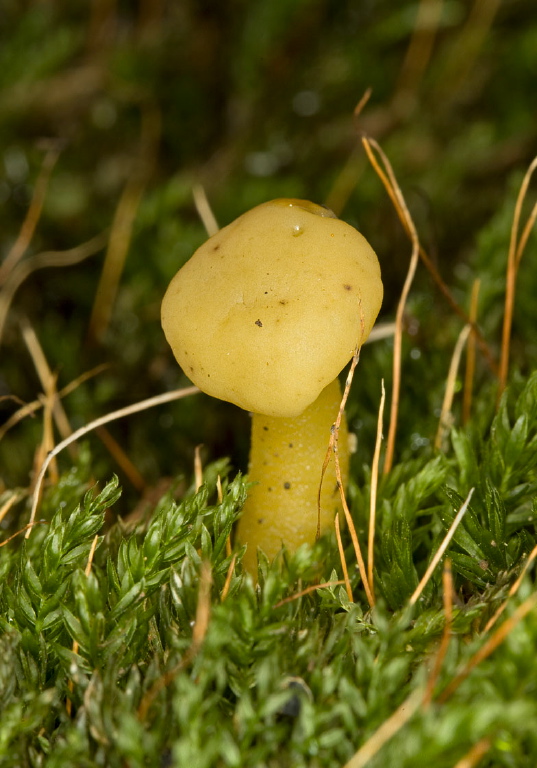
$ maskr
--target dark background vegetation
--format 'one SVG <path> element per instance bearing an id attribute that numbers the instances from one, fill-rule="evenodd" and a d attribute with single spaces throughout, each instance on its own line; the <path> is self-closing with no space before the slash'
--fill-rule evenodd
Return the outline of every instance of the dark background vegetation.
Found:
<path id="1" fill-rule="evenodd" d="M 73 429 L 108 411 L 187 383 L 165 342 L 159 323 L 160 300 L 172 276 L 206 236 L 193 201 L 193 186 L 202 185 L 221 226 L 261 201 L 292 195 L 326 203 L 368 238 L 379 255 L 387 292 L 380 321 L 392 320 L 411 249 L 381 184 L 366 161 L 359 139 L 363 131 L 379 141 L 390 158 L 425 247 L 461 304 L 467 308 L 472 279 L 483 274 L 480 323 L 497 356 L 505 264 L 514 200 L 522 175 L 536 151 L 537 23 L 534 0 L 426 0 L 422 3 L 384 0 L 273 0 L 246 1 L 99 0 L 89 3 L 2 0 L 0 16 L 0 246 L 5 257 L 18 236 L 43 166 L 57 154 L 36 231 L 22 261 L 44 252 L 70 250 L 104 233 L 103 245 L 78 264 L 32 271 L 14 296 L 0 348 L 0 395 L 31 401 L 43 390 L 22 337 L 21 323 L 30 321 L 60 388 L 100 363 L 108 366 L 64 400 Z M 162 477 L 191 473 L 194 445 L 204 443 L 204 460 L 230 456 L 236 468 L 246 466 L 248 417 L 231 406 L 200 396 L 112 424 L 109 431 L 142 475 L 136 492 L 97 436 L 91 437 L 92 476 L 102 478 L 117 470 L 125 490 L 122 513 Z M 460 325 L 421 266 L 408 309 L 399 453 L 407 456 L 424 447 L 434 434 L 449 357 Z M 356 471 L 371 455 L 381 375 L 390 382 L 391 341 L 364 348 L 349 409 L 351 425 L 361 439 Z M 35 448 L 42 438 L 40 414 L 14 427 L 0 444 L 0 481 L 5 487 L 28 486 Z M 514 366 L 524 369 L 537 351 L 535 295 L 537 279 L 530 252 L 522 266 L 514 332 Z M 117 271 L 117 291 L 108 297 L 99 287 L 109 233 L 117 240 L 111 256 Z M 356 105 L 368 87 L 373 94 L 359 118 L 352 116 Z M 2 418 L 7 418 L 19 405 L 7 397 L 0 402 Z M 491 380 L 490 370 L 479 359 L 477 387 Z M 121 245 L 128 251 L 122 266 Z"/>

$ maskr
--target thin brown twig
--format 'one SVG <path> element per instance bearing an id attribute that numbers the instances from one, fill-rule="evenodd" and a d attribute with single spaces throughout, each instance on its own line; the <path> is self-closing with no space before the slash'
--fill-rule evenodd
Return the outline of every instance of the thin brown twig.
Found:
<path id="1" fill-rule="evenodd" d="M 53 451 L 49 453 L 42 465 L 34 489 L 30 522 L 34 521 L 37 511 L 43 479 L 48 468 L 50 461 L 69 445 L 97 428 L 111 422 L 156 406 L 199 393 L 198 387 L 192 386 L 158 395 L 109 413 L 102 416 L 75 431 L 69 438 L 56 445 Z"/>
<path id="2" fill-rule="evenodd" d="M 197 212 L 203 224 L 208 236 L 211 237 L 219 231 L 219 226 L 209 202 L 203 185 L 199 184 L 195 184 L 192 190 L 194 202 Z"/>
<path id="3" fill-rule="evenodd" d="M 346 521 L 351 537 L 359 570 L 370 607 L 374 607 L 375 599 L 370 587 L 367 576 L 367 572 L 361 548 L 355 526 L 346 500 L 345 491 L 342 480 L 339 459 L 339 453 L 337 449 L 337 442 L 339 434 L 339 426 L 344 409 L 347 401 L 355 370 L 359 360 L 360 349 L 356 348 L 346 380 L 340 408 L 333 435 L 334 441 L 334 456 L 336 476 L 338 483 L 341 501 L 345 516 Z"/>
<path id="4" fill-rule="evenodd" d="M 432 700 L 434 692 L 450 642 L 453 612 L 453 582 L 451 565 L 451 561 L 448 557 L 444 562 L 443 577 L 442 575 L 443 585 L 444 627 L 442 636 L 435 659 L 432 671 L 427 683 L 426 689 L 423 702 L 424 708 L 428 706 Z"/>
<path id="5" fill-rule="evenodd" d="M 42 520 L 39 521 L 35 521 L 27 524 L 22 528 L 12 535 L 7 539 L 1 542 L 0 543 L 0 548 L 6 545 L 15 538 L 29 529 L 35 525 L 44 524 L 48 524 L 48 521 Z"/>
<path id="6" fill-rule="evenodd" d="M 452 407 L 455 391 L 456 381 L 461 358 L 464 347 L 471 331 L 471 326 L 466 324 L 460 332 L 452 354 L 445 389 L 434 446 L 435 450 L 439 451 L 442 447 L 447 433 L 451 427 Z"/>
<path id="7" fill-rule="evenodd" d="M 423 688 L 417 688 L 412 692 L 390 717 L 386 719 L 373 735 L 369 738 L 352 758 L 345 764 L 344 768 L 363 768 L 380 750 L 414 715 L 420 708 L 423 698 Z"/>
<path id="8" fill-rule="evenodd" d="M 317 538 L 320 534 L 321 492 L 323 482 L 327 467 L 332 456 L 334 457 L 336 476 L 342 505 L 354 548 L 358 566 L 368 601 L 371 607 L 374 605 L 374 597 L 370 589 L 365 565 L 359 541 L 346 499 L 344 485 L 342 479 L 338 448 L 339 431 L 355 370 L 359 360 L 360 348 L 356 347 L 347 377 L 336 421 L 332 427 L 328 448 L 324 459 L 318 491 L 317 505 L 318 509 L 318 517 Z M 363 328 L 363 316 L 362 318 L 362 330 Z"/>
<path id="9" fill-rule="evenodd" d="M 72 266 L 99 252 L 104 246 L 108 237 L 108 232 L 103 232 L 74 248 L 64 251 L 47 251 L 28 257 L 14 267 L 7 276 L 0 295 L 0 341 L 2 340 L 4 328 L 11 304 L 18 289 L 33 272 L 46 268 L 54 268 Z"/>
<path id="10" fill-rule="evenodd" d="M 365 165 L 363 155 L 360 149 L 359 142 L 353 148 L 347 160 L 337 176 L 324 202 L 336 215 L 340 215 L 357 183 L 361 173 Z M 353 116 L 354 121 L 357 122 L 360 115 L 371 97 L 372 92 L 372 88 L 367 88 L 363 95 L 354 109 Z"/>
<path id="11" fill-rule="evenodd" d="M 126 184 L 116 209 L 104 262 L 90 318 L 89 335 L 91 339 L 99 341 L 103 336 L 109 324 L 119 285 L 130 246 L 136 215 L 143 196 L 145 185 L 145 179 L 140 177 L 137 167 Z"/>
<path id="12" fill-rule="evenodd" d="M 466 324 L 471 324 L 478 345 L 493 374 L 498 375 L 498 366 L 486 341 L 477 325 L 471 322 L 467 313 L 457 302 L 432 261 L 423 247 L 419 243 L 419 256 L 434 282 L 452 309 Z M 372 153 L 367 153 L 390 198 L 405 232 L 413 243 L 413 233 L 404 210 L 400 208 L 388 177 L 376 162 Z M 363 136 L 362 142 L 366 148 L 368 142 L 373 141 Z"/>
<path id="13" fill-rule="evenodd" d="M 202 445 L 196 445 L 194 452 L 194 469 L 195 487 L 195 491 L 198 492 L 201 487 L 203 483 L 203 470 L 201 456 L 200 452 Z"/>
<path id="14" fill-rule="evenodd" d="M 499 377 L 498 401 L 507 384 L 510 350 L 510 343 L 515 301 L 516 280 L 519 266 L 522 256 L 522 251 L 518 246 L 518 236 L 522 206 L 525 199 L 532 176 L 537 166 L 537 157 L 535 157 L 527 170 L 520 188 L 515 207 L 512 225 L 507 262 L 505 304 L 504 308 Z M 529 236 L 529 231 L 524 230 L 524 247 Z M 529 220 L 533 227 L 534 218 L 533 213 Z"/>
<path id="15" fill-rule="evenodd" d="M 383 418 L 385 399 L 385 392 L 384 381 L 382 378 L 381 385 L 381 396 L 378 415 L 376 439 L 371 472 L 370 514 L 369 519 L 368 546 L 368 578 L 372 594 L 374 595 L 374 546 L 376 526 L 376 511 L 378 480 L 380 458 L 381 446 L 383 435 Z"/>
<path id="16" fill-rule="evenodd" d="M 19 233 L 19 235 L 10 251 L 0 266 L 0 285 L 4 285 L 8 276 L 24 255 L 31 241 L 40 218 L 46 193 L 52 172 L 60 155 L 59 142 L 48 149 L 44 156 L 41 169 L 36 182 L 28 211 Z"/>
<path id="17" fill-rule="evenodd" d="M 492 745 L 492 741 L 490 737 L 484 737 L 475 744 L 469 750 L 456 764 L 453 768 L 474 768 L 490 749 Z"/>
<path id="18" fill-rule="evenodd" d="M 312 585 L 284 599 L 273 605 L 274 609 L 281 607 L 284 605 L 299 599 L 320 589 L 322 589 L 345 584 L 345 580 L 338 580 L 334 581 L 330 581 L 319 584 Z"/>
<path id="19" fill-rule="evenodd" d="M 525 225 L 521 236 L 518 245 L 515 260 L 517 270 L 526 247 L 527 242 L 535 224 L 537 217 L 537 203 L 535 203 Z"/>
<path id="20" fill-rule="evenodd" d="M 531 596 L 524 601 L 514 612 L 491 636 L 488 640 L 471 658 L 463 668 L 446 687 L 437 699 L 438 704 L 445 703 L 448 699 L 467 678 L 473 670 L 476 667 L 493 653 L 504 641 L 517 624 L 525 618 L 537 605 L 537 592 L 533 592 Z"/>
<path id="21" fill-rule="evenodd" d="M 13 491 L 6 501 L 3 504 L 0 508 L 0 524 L 2 521 L 9 512 L 14 505 L 23 497 L 22 494 L 15 491 Z"/>
<path id="22" fill-rule="evenodd" d="M 0 428 L 0 440 L 4 437 L 8 430 L 10 429 L 27 416 L 31 415 L 41 408 L 44 404 L 39 398 L 29 403 L 25 404 L 10 417 Z M 97 375 L 108 368 L 109 364 L 101 364 L 82 374 L 63 388 L 58 393 L 58 398 L 63 398 L 67 396 L 87 380 Z"/>
<path id="23" fill-rule="evenodd" d="M 45 457 L 53 451 L 54 447 L 53 412 L 54 400 L 54 388 L 42 396 L 43 402 L 43 433 L 41 442 L 36 450 L 34 460 L 34 466 L 36 470 L 42 463 Z M 59 481 L 59 473 L 56 459 L 53 459 L 49 465 L 50 482 L 54 485 Z"/>
<path id="24" fill-rule="evenodd" d="M 115 212 L 108 245 L 89 323 L 89 338 L 93 341 L 100 341 L 108 328 L 133 235 L 135 219 L 142 200 L 156 152 L 161 132 L 161 115 L 157 105 L 152 100 L 146 100 L 141 105 L 141 125 L 138 151 L 136 159 L 133 163 Z"/>
<path id="25" fill-rule="evenodd" d="M 473 392 L 473 388 L 475 371 L 476 347 L 476 339 L 473 327 L 476 324 L 478 312 L 478 303 L 481 280 L 478 278 L 473 282 L 471 295 L 469 316 L 471 324 L 471 333 L 467 343 L 465 372 L 462 413 L 462 423 L 465 424 L 470 420 Z"/>
<path id="26" fill-rule="evenodd" d="M 67 438 L 72 432 L 68 418 L 57 392 L 56 383 L 57 377 L 51 370 L 41 345 L 34 329 L 27 318 L 22 318 L 20 322 L 23 339 L 30 354 L 46 397 L 50 401 L 53 416 L 60 435 L 63 439 Z"/>
<path id="27" fill-rule="evenodd" d="M 355 107 L 353 111 L 353 119 L 356 121 L 359 117 L 370 99 L 372 94 L 372 87 L 367 87 L 362 96 Z"/>
<path id="28" fill-rule="evenodd" d="M 475 489 L 471 488 L 465 500 L 461 506 L 442 542 L 427 568 L 425 573 L 411 597 L 409 601 L 410 605 L 414 605 L 421 595 L 424 589 L 445 552 L 468 508 Z"/>
<path id="29" fill-rule="evenodd" d="M 229 592 L 234 571 L 237 557 L 237 553 L 234 553 L 229 566 L 224 585 L 221 595 L 221 602 L 224 602 Z"/>
<path id="30" fill-rule="evenodd" d="M 438 99 L 444 104 L 450 102 L 461 88 L 468 80 L 473 66 L 486 39 L 502 0 L 475 0 L 463 27 L 450 50 L 450 55 L 441 77 L 438 78 L 437 87 Z"/>
<path id="31" fill-rule="evenodd" d="M 95 429 L 96 433 L 100 440 L 136 490 L 141 493 L 146 487 L 146 482 L 142 474 L 132 461 L 123 448 L 106 427 L 102 426 Z"/>
<path id="32" fill-rule="evenodd" d="M 335 516 L 335 531 L 337 544 L 344 578 L 343 582 L 345 585 L 349 602 L 353 603 L 354 601 L 345 555 L 341 534 L 339 519 L 339 511 Z"/>
<path id="33" fill-rule="evenodd" d="M 442 14 L 443 0 L 421 0 L 418 9 L 412 35 L 400 71 L 398 83 L 394 97 L 393 102 L 398 112 L 402 111 L 408 113 L 415 105 L 417 92 L 431 57 L 438 28 Z"/>
<path id="34" fill-rule="evenodd" d="M 393 464 L 397 426 L 400 393 L 403 323 L 404 313 L 407 300 L 417 267 L 419 259 L 420 246 L 418 237 L 414 224 L 390 163 L 387 157 L 378 143 L 372 139 L 363 136 L 362 142 L 368 158 L 384 186 L 401 219 L 405 221 L 412 245 L 412 251 L 408 270 L 396 312 L 396 330 L 394 339 L 392 392 L 390 414 L 390 422 L 387 440 L 385 461 L 383 470 L 385 475 L 390 472 Z M 378 153 L 383 165 L 382 169 L 372 149 Z"/>
<path id="35" fill-rule="evenodd" d="M 533 561 L 537 556 L 537 544 L 529 554 L 525 562 L 520 574 L 509 590 L 507 598 L 499 607 L 487 623 L 483 631 L 484 635 L 491 630 L 491 629 L 505 610 L 510 600 L 517 592 L 521 585 L 529 567 Z"/>

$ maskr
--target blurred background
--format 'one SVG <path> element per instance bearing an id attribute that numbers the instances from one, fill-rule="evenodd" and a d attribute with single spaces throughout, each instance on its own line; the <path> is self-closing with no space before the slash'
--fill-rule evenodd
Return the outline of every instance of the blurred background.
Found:
<path id="1" fill-rule="evenodd" d="M 0 443 L 0 489 L 30 484 L 37 450 L 102 414 L 187 383 L 165 342 L 160 326 L 160 302 L 170 279 L 207 236 L 194 200 L 206 197 L 220 226 L 249 208 L 273 197 L 302 197 L 327 204 L 368 238 L 380 258 L 387 295 L 379 322 L 392 321 L 410 258 L 410 245 L 391 204 L 361 145 L 363 133 L 377 140 L 390 159 L 424 247 L 458 303 L 467 311 L 473 280 L 481 278 L 478 321 L 494 355 L 498 357 L 505 268 L 514 203 L 523 176 L 537 149 L 537 17 L 534 0 L 227 0 L 98 0 L 74 3 L 67 0 L 2 0 L 0 10 L 0 424 L 9 425 Z M 229 456 L 234 470 L 246 469 L 249 417 L 234 407 L 201 395 L 116 422 L 87 441 L 89 452 L 59 459 L 62 468 L 85 460 L 88 479 L 102 479 L 117 471 L 126 490 L 123 513 L 168 477 L 184 475 L 190 483 L 195 445 L 203 444 L 203 462 Z M 398 456 L 430 449 L 453 345 L 463 324 L 420 264 L 407 311 Z M 371 459 L 382 376 L 390 385 L 392 344 L 389 338 L 363 349 L 349 407 L 349 423 L 358 436 L 357 473 Z M 515 369 L 527 373 L 537 353 L 535 239 L 533 235 L 522 263 L 514 326 L 513 357 Z M 63 400 L 64 421 L 45 419 L 40 394 L 71 385 Z M 490 367 L 478 357 L 476 388 L 491 381 Z M 22 404 L 39 401 L 33 414 L 15 424 L 10 422 Z M 368 88 L 371 96 L 359 115 L 354 112 Z"/>

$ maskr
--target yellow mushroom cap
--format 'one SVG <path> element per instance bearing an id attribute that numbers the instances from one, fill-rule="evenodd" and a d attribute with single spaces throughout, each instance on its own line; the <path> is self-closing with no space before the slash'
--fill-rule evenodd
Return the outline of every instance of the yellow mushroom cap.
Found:
<path id="1" fill-rule="evenodd" d="M 378 260 L 372 248 L 357 230 L 337 218 L 327 209 L 304 200 L 282 199 L 261 204 L 242 215 L 203 244 L 173 278 L 162 302 L 162 324 L 164 332 L 178 362 L 188 377 L 203 391 L 217 398 L 232 402 L 244 409 L 271 416 L 292 417 L 301 413 L 339 373 L 369 334 L 381 306 L 383 291 Z"/>

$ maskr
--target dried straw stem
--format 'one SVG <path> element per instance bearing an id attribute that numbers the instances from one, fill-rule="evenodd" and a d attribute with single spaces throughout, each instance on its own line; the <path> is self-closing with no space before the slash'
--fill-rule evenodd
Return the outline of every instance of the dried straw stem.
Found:
<path id="1" fill-rule="evenodd" d="M 390 422 L 388 434 L 384 467 L 384 475 L 388 474 L 391 470 L 393 464 L 400 394 L 403 320 L 407 300 L 417 267 L 420 249 L 418 236 L 412 219 L 388 158 L 375 140 L 363 137 L 362 142 L 368 157 L 377 174 L 381 180 L 410 237 L 412 245 L 412 252 L 409 266 L 396 313 L 396 329 L 394 339 L 393 372 L 392 393 L 390 413 Z M 381 159 L 383 168 L 379 164 L 373 150 L 377 152 Z"/>
<path id="2" fill-rule="evenodd" d="M 468 508 L 475 489 L 471 488 L 465 500 L 454 519 L 441 544 L 430 563 L 425 573 L 411 597 L 409 601 L 410 605 L 414 605 L 421 595 L 425 587 L 445 552 L 458 526 L 462 520 Z"/>
<path id="3" fill-rule="evenodd" d="M 395 711 L 377 730 L 365 743 L 351 759 L 345 764 L 344 768 L 363 768 L 396 733 L 410 720 L 420 707 L 423 699 L 423 688 L 416 688 Z"/>
<path id="4" fill-rule="evenodd" d="M 14 264 L 12 269 L 6 275 L 4 284 L 0 293 L 0 343 L 2 338 L 6 321 L 12 301 L 18 289 L 33 272 L 45 268 L 53 268 L 71 266 L 79 263 L 100 251 L 106 243 L 109 234 L 104 232 L 73 248 L 65 251 L 47 251 L 28 257 L 21 262 Z"/>
<path id="5" fill-rule="evenodd" d="M 60 154 L 59 143 L 55 143 L 45 154 L 40 172 L 36 182 L 28 211 L 17 238 L 13 246 L 0 266 L 0 286 L 4 285 L 9 275 L 25 253 L 31 241 L 41 215 L 46 193 L 52 172 Z"/>
<path id="6" fill-rule="evenodd" d="M 24 418 L 33 414 L 43 406 L 43 399 L 37 399 L 29 403 L 25 404 L 10 417 L 0 428 L 0 441 L 9 430 Z M 83 383 L 87 380 L 98 374 L 107 368 L 109 364 L 100 364 L 100 365 L 76 378 L 57 393 L 57 398 L 63 398 L 67 396 Z"/>
<path id="7" fill-rule="evenodd" d="M 507 599 L 502 603 L 487 623 L 484 629 L 484 634 L 486 634 L 495 624 L 506 608 L 510 600 L 517 592 L 520 587 L 527 572 L 531 564 L 537 556 L 537 544 L 532 550 L 526 560 L 520 574 L 509 590 Z"/>
<path id="8" fill-rule="evenodd" d="M 537 605 L 537 592 L 535 592 L 517 608 L 511 617 L 504 622 L 492 635 L 486 643 L 478 650 L 444 690 L 437 700 L 441 704 L 445 702 L 480 663 L 490 656 L 503 642 L 518 623 L 524 619 Z"/>
<path id="9" fill-rule="evenodd" d="M 469 336 L 467 347 L 465 373 L 462 414 L 462 423 L 465 424 L 469 421 L 471 413 L 473 386 L 475 371 L 476 347 L 476 337 L 474 329 L 477 320 L 479 291 L 481 282 L 480 279 L 476 279 L 473 284 L 471 296 L 469 317 L 472 325 L 470 337 Z"/>
<path id="10" fill-rule="evenodd" d="M 383 424 L 383 418 L 385 399 L 385 394 L 384 379 L 381 382 L 381 396 L 378 415 L 376 440 L 372 464 L 371 477 L 370 506 L 368 541 L 368 578 L 372 594 L 374 595 L 374 547 L 376 524 L 376 509 L 378 480 Z"/>
<path id="11" fill-rule="evenodd" d="M 471 326 L 466 324 L 460 332 L 454 348 L 446 381 L 445 392 L 440 414 L 438 427 L 434 445 L 435 450 L 441 450 L 445 437 L 451 426 L 452 415 L 451 412 L 455 391 L 456 379 L 464 346 L 468 338 L 471 331 Z"/>
<path id="12" fill-rule="evenodd" d="M 341 535 L 339 517 L 339 513 L 336 513 L 335 520 L 335 530 L 338 549 L 342 568 L 347 595 L 350 602 L 354 602 L 353 594 L 348 572 L 344 549 Z"/>
<path id="13" fill-rule="evenodd" d="M 109 413 L 81 427 L 60 443 L 48 454 L 42 465 L 36 480 L 35 488 L 33 494 L 32 507 L 30 519 L 30 525 L 34 521 L 37 511 L 43 479 L 50 463 L 61 451 L 93 430 L 108 423 L 144 410 L 198 393 L 199 389 L 194 386 L 165 393 L 155 396 L 118 410 Z M 28 539 L 29 532 L 26 536 Z"/>
<path id="14" fill-rule="evenodd" d="M 492 745 L 492 740 L 488 737 L 484 737 L 470 748 L 470 749 L 456 764 L 453 768 L 473 768 L 479 763 L 481 759 L 490 749 Z"/>
<path id="15" fill-rule="evenodd" d="M 425 708 L 429 705 L 433 697 L 435 687 L 438 680 L 449 645 L 451 634 L 453 612 L 452 608 L 453 594 L 453 582 L 451 564 L 451 560 L 447 559 L 444 563 L 443 576 L 443 602 L 445 622 L 442 636 L 436 656 L 431 674 L 428 680 L 423 702 Z"/>
<path id="16" fill-rule="evenodd" d="M 510 342 L 515 300 L 516 279 L 524 248 L 526 244 L 537 215 L 537 206 L 534 207 L 526 225 L 519 244 L 518 236 L 522 206 L 526 196 L 533 173 L 537 167 L 537 156 L 530 165 L 525 175 L 517 198 L 513 220 L 507 261 L 506 288 L 500 363 L 498 400 L 506 387 L 508 375 L 510 348 Z"/>
<path id="17" fill-rule="evenodd" d="M 346 582 L 342 580 L 337 580 L 335 581 L 330 581 L 318 584 L 312 585 L 284 599 L 273 605 L 274 610 L 275 609 L 301 598 L 302 597 L 312 593 L 320 589 L 329 588 L 335 586 L 342 585 Z"/>

